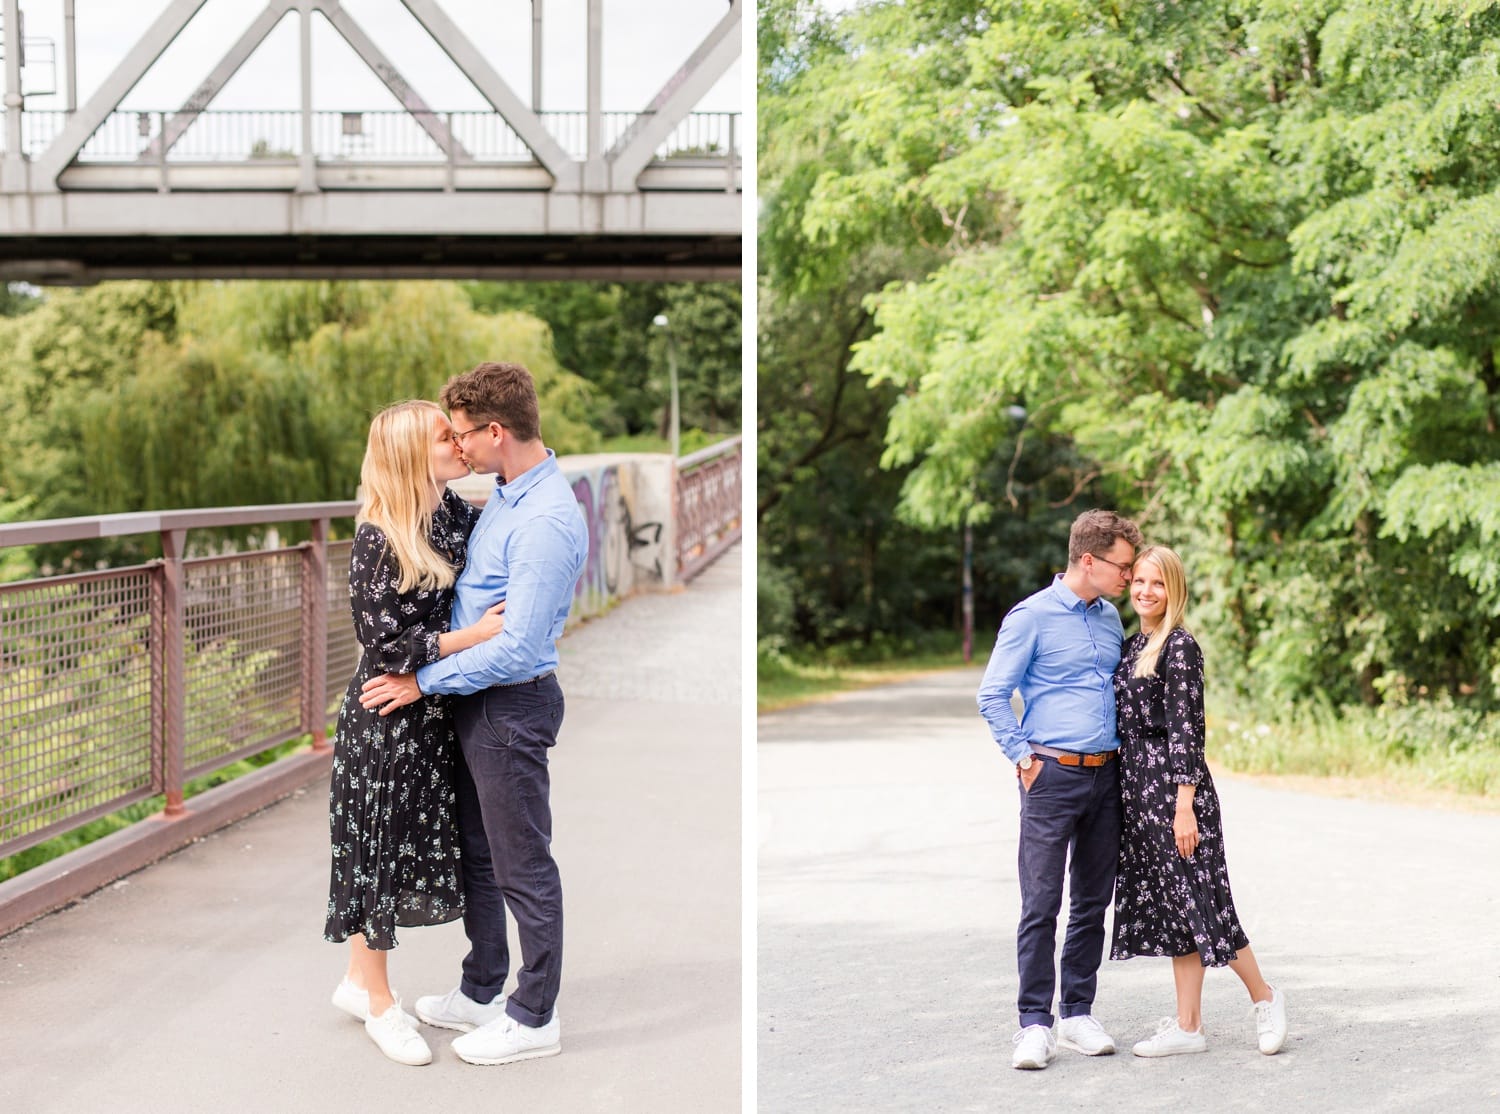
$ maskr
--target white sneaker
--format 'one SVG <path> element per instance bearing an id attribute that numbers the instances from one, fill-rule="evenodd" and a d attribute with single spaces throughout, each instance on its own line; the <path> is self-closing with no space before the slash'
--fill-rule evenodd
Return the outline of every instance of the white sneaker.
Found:
<path id="1" fill-rule="evenodd" d="M 432 1061 L 432 1054 L 427 1044 L 415 1027 L 407 1022 L 408 1015 L 403 1012 L 398 1001 L 377 1017 L 366 1018 L 365 1030 L 386 1057 L 398 1063 L 411 1066 L 427 1065 Z"/>
<path id="2" fill-rule="evenodd" d="M 1053 1030 L 1049 1027 L 1035 1024 L 1022 1028 L 1013 1038 L 1014 1050 L 1012 1062 L 1013 1068 L 1031 1070 L 1044 1069 L 1055 1055 L 1056 1039 Z"/>
<path id="3" fill-rule="evenodd" d="M 498 996 L 489 1003 L 483 1004 L 471 1000 L 457 987 L 444 995 L 422 996 L 415 1001 L 416 1015 L 425 1023 L 438 1027 L 456 1030 L 467 1033 L 504 1016 L 506 997 Z"/>
<path id="4" fill-rule="evenodd" d="M 1287 1033 L 1286 1005 L 1284 996 L 1280 990 L 1272 987 L 1273 995 L 1269 1001 L 1253 1003 L 1260 1051 L 1266 1055 L 1272 1055 L 1278 1052 L 1284 1043 Z"/>
<path id="5" fill-rule="evenodd" d="M 1131 1051 L 1138 1057 L 1163 1057 L 1172 1055 L 1205 1052 L 1207 1047 L 1206 1039 L 1201 1030 L 1190 1033 L 1181 1029 L 1175 1017 L 1163 1018 L 1158 1024 L 1157 1031 L 1152 1037 L 1136 1043 Z"/>
<path id="6" fill-rule="evenodd" d="M 346 976 L 334 991 L 331 1001 L 335 1007 L 347 1013 L 353 1018 L 362 1022 L 368 1019 L 369 1001 L 368 991 L 354 985 Z M 416 1027 L 417 1019 L 403 1010 L 403 1014 L 412 1027 Z"/>
<path id="7" fill-rule="evenodd" d="M 1117 1050 L 1113 1039 L 1092 1015 L 1080 1015 L 1059 1020 L 1056 1027 L 1056 1039 L 1059 1047 L 1075 1051 L 1087 1056 L 1110 1055 Z"/>
<path id="8" fill-rule="evenodd" d="M 546 1025 L 539 1027 L 526 1026 L 507 1015 L 454 1040 L 452 1046 L 455 1053 L 466 1062 L 479 1065 L 497 1065 L 558 1054 L 561 1050 L 559 1020 L 555 1014 Z"/>

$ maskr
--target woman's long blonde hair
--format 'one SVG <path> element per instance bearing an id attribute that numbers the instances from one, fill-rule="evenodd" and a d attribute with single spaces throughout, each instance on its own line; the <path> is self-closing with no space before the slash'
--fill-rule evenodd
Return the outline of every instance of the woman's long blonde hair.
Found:
<path id="1" fill-rule="evenodd" d="M 373 524 L 384 533 L 388 550 L 394 556 L 400 573 L 398 591 L 407 592 L 417 588 L 428 590 L 452 586 L 457 572 L 429 543 L 433 515 L 428 506 L 433 490 L 438 487 L 431 460 L 434 420 L 445 417 L 442 410 L 431 402 L 416 400 L 394 404 L 375 415 L 371 423 L 360 475 L 364 501 L 356 522 Z"/>
<path id="2" fill-rule="evenodd" d="M 1133 675 L 1137 678 L 1155 676 L 1160 655 L 1171 632 L 1183 626 L 1187 603 L 1187 587 L 1184 565 L 1177 553 L 1165 545 L 1150 545 L 1138 555 L 1135 562 L 1136 567 L 1148 560 L 1155 564 L 1161 572 L 1166 591 L 1166 605 L 1162 619 L 1150 635 L 1135 664 Z"/>

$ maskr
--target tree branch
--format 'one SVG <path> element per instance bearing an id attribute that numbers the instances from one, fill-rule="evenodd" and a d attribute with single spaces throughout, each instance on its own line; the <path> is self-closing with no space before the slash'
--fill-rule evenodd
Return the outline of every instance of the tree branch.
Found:
<path id="1" fill-rule="evenodd" d="M 1212 122 L 1216 124 L 1222 124 L 1222 119 L 1205 105 L 1189 90 L 1185 86 L 1175 72 L 1167 66 L 1163 64 L 1162 69 L 1170 82 L 1186 96 L 1193 100 L 1195 107 L 1201 112 Z"/>

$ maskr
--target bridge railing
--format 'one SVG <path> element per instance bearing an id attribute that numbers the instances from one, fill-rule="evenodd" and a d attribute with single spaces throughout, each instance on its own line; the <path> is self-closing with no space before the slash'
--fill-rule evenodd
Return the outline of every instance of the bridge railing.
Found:
<path id="1" fill-rule="evenodd" d="M 741 437 L 736 436 L 679 459 L 677 463 L 676 498 L 677 554 L 678 576 L 684 583 L 740 539 L 742 532 L 743 445 Z"/>
<path id="2" fill-rule="evenodd" d="M 172 134 L 174 116 L 189 124 L 167 151 L 168 162 L 234 162 L 262 158 L 295 158 L 302 148 L 300 111 L 293 110 L 206 110 L 193 114 L 153 111 L 113 111 L 79 151 L 78 163 L 131 163 L 158 160 L 162 131 Z M 401 110 L 313 112 L 313 154 L 320 161 L 443 162 L 448 157 L 411 113 Z M 738 112 L 690 113 L 656 149 L 658 161 L 688 158 L 738 159 L 743 144 Z M 499 114 L 485 111 L 434 112 L 437 121 L 448 127 L 473 161 L 524 164 L 535 162 L 530 150 Z M 587 112 L 540 112 L 542 124 L 572 159 L 587 158 Z M 68 113 L 58 110 L 27 110 L 22 117 L 23 148 L 28 157 L 37 157 L 66 127 Z M 626 112 L 602 113 L 601 140 L 606 150 L 638 120 L 641 114 Z"/>
<path id="3" fill-rule="evenodd" d="M 166 819 L 184 814 L 184 783 L 288 740 L 310 734 L 316 754 L 327 755 L 326 731 L 361 655 L 349 614 L 347 574 L 352 541 L 330 537 L 334 522 L 348 536 L 357 502 L 330 502 L 131 514 L 0 524 L 0 548 L 144 534 L 159 534 L 163 558 L 142 565 L 0 584 L 0 859 L 136 802 L 164 794 Z M 736 437 L 680 459 L 677 471 L 678 579 L 688 580 L 739 537 L 742 440 Z M 188 532 L 227 527 L 280 527 L 307 526 L 310 540 L 295 546 L 194 556 Z M 0 932 L 5 931 L 4 896 L 0 885 Z"/>
<path id="4" fill-rule="evenodd" d="M 346 598 L 349 541 L 328 541 L 330 522 L 353 517 L 357 504 L 344 502 L 97 516 L 0 526 L 0 545 L 29 545 L 158 532 L 164 557 L 144 565 L 0 584 L 0 857 L 10 855 L 137 801 L 164 793 L 168 816 L 183 810 L 183 782 L 305 733 L 326 750 L 325 725 L 359 657 Z M 295 547 L 204 557 L 187 557 L 188 530 L 311 523 L 312 540 Z"/>

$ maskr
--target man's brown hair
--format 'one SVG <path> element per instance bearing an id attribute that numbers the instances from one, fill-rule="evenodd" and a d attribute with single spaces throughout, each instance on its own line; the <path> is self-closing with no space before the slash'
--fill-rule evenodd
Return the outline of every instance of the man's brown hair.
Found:
<path id="1" fill-rule="evenodd" d="M 441 392 L 440 401 L 447 410 L 462 410 L 470 420 L 479 423 L 497 422 L 522 442 L 533 442 L 540 439 L 539 405 L 533 377 L 523 365 L 509 363 L 485 362 L 450 379 Z"/>
<path id="2" fill-rule="evenodd" d="M 1136 525 L 1130 520 L 1106 510 L 1090 510 L 1079 515 L 1074 521 L 1070 529 L 1068 561 L 1070 565 L 1076 564 L 1084 554 L 1103 556 L 1113 547 L 1118 539 L 1123 538 L 1134 548 L 1140 545 L 1143 537 Z"/>

